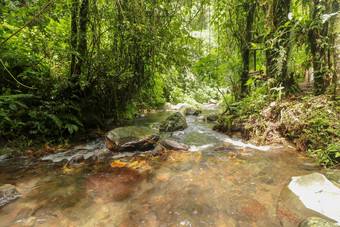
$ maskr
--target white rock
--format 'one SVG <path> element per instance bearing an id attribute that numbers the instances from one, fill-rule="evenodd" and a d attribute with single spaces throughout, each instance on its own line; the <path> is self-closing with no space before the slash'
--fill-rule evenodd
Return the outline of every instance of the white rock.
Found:
<path id="1" fill-rule="evenodd" d="M 340 189 L 327 179 L 324 175 L 317 173 L 311 173 L 313 174 L 303 176 L 293 177 L 288 187 L 293 193 L 299 197 L 302 202 L 306 207 L 322 214 L 340 223 Z"/>

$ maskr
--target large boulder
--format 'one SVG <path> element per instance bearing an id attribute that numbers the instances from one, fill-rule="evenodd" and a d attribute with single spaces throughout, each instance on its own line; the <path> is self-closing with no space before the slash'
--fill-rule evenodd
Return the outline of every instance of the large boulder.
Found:
<path id="1" fill-rule="evenodd" d="M 303 176 L 293 177 L 289 185 L 283 188 L 277 206 L 277 212 L 278 218 L 283 226 L 298 226 L 301 221 L 310 217 L 319 217 L 334 223 L 340 222 L 340 189 L 333 184 L 323 175 L 318 172 Z"/>
<path id="2" fill-rule="evenodd" d="M 145 151 L 153 148 L 153 145 L 159 140 L 159 136 L 156 130 L 151 129 L 147 127 L 141 126 L 130 126 L 124 127 L 117 128 L 111 131 L 106 134 L 106 144 L 107 148 L 115 152 L 126 151 Z"/>
<path id="3" fill-rule="evenodd" d="M 160 124 L 159 129 L 162 132 L 171 132 L 179 130 L 183 130 L 187 128 L 187 125 L 185 116 L 178 112 L 174 112 L 176 113 L 171 114 L 167 119 Z"/>

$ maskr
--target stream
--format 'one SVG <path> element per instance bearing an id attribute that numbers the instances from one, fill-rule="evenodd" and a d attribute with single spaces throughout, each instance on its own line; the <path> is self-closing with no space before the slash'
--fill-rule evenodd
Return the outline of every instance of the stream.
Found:
<path id="1" fill-rule="evenodd" d="M 304 155 L 284 146 L 272 146 L 258 147 L 228 137 L 211 129 L 214 124 L 206 122 L 203 118 L 210 112 L 206 110 L 200 116 L 187 116 L 188 129 L 182 131 L 161 134 L 161 138 L 166 138 L 190 145 L 190 151 L 169 152 L 166 158 L 155 157 L 150 161 L 143 161 L 144 153 L 108 154 L 104 140 L 97 140 L 75 147 L 71 150 L 37 160 L 20 159 L 0 161 L 0 184 L 14 184 L 22 197 L 0 207 L 0 226 L 149 226 L 280 226 L 277 211 L 277 204 L 283 187 L 288 184 L 292 176 L 304 175 L 317 171 L 311 167 L 314 163 Z M 80 154 L 87 158 L 93 155 L 104 155 L 97 163 L 89 165 L 76 165 L 67 169 L 62 159 L 69 159 Z M 158 113 L 150 114 L 127 123 L 129 125 L 144 125 L 149 126 L 165 119 L 170 113 L 166 111 Z M 140 164 L 140 168 L 114 168 L 109 165 L 117 159 L 124 161 L 133 158 L 131 166 Z"/>

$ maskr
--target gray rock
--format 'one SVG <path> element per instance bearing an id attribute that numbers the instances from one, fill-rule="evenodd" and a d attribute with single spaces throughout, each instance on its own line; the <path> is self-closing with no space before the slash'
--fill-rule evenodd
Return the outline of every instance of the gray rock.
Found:
<path id="1" fill-rule="evenodd" d="M 0 186 L 0 206 L 2 206 L 20 197 L 20 196 L 17 191 L 15 186 L 9 184 L 5 184 Z"/>
<path id="2" fill-rule="evenodd" d="M 160 145 L 165 148 L 171 150 L 182 151 L 186 151 L 190 149 L 190 146 L 185 144 L 170 140 L 162 140 L 159 142 L 159 146 Z"/>
<path id="3" fill-rule="evenodd" d="M 299 227 L 335 227 L 338 226 L 329 221 L 322 218 L 316 217 L 310 217 L 300 222 Z"/>
<path id="4" fill-rule="evenodd" d="M 9 148 L 4 148 L 0 149 L 0 161 L 4 159 L 6 159 L 14 157 L 19 155 L 19 152 L 11 149 Z"/>
<path id="5" fill-rule="evenodd" d="M 81 163 L 85 161 L 83 160 L 85 160 L 83 155 L 77 155 L 73 157 L 67 162 L 67 164 L 65 165 L 69 166 L 76 165 Z"/>
<path id="6" fill-rule="evenodd" d="M 106 138 L 106 144 L 107 148 L 114 152 L 127 151 L 143 151 L 147 150 L 152 149 L 154 144 L 159 140 L 159 136 L 156 130 L 151 129 L 147 127 L 141 126 L 130 126 L 126 127 L 117 128 L 107 133 Z"/>
<path id="7" fill-rule="evenodd" d="M 159 125 L 159 130 L 163 132 L 173 132 L 179 130 L 183 130 L 188 127 L 187 126 L 186 120 L 185 116 L 178 112 L 174 112 L 176 113 L 171 114 L 168 118 Z"/>
<path id="8" fill-rule="evenodd" d="M 215 121 L 219 118 L 219 114 L 215 113 L 211 113 L 207 116 L 207 120 L 210 121 Z"/>
<path id="9" fill-rule="evenodd" d="M 158 144 L 152 152 L 152 154 L 160 154 L 164 152 L 165 150 L 182 151 L 186 151 L 190 149 L 190 146 L 185 144 L 180 143 L 175 141 L 169 140 L 162 140 L 158 142 Z"/>
<path id="10" fill-rule="evenodd" d="M 179 110 L 180 113 L 184 115 L 198 115 L 202 113 L 202 110 L 200 108 L 193 106 L 187 105 L 183 105 L 185 106 L 182 106 Z"/>

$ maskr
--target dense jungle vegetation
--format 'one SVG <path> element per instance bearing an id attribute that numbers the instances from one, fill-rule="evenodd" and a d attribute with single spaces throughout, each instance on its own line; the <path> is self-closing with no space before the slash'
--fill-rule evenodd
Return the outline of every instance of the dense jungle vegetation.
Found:
<path id="1" fill-rule="evenodd" d="M 1 0 L 0 6 L 0 134 L 2 146 L 7 146 L 10 140 L 20 140 L 25 147 L 37 142 L 49 141 L 65 143 L 76 134 L 90 128 L 100 128 L 110 123 L 136 116 L 140 110 L 162 108 L 166 102 L 176 103 L 185 102 L 193 104 L 208 102 L 212 99 L 221 100 L 226 110 L 215 128 L 229 132 L 236 121 L 241 124 L 249 123 L 245 128 L 262 135 L 269 126 L 260 122 L 256 127 L 249 122 L 261 119 L 261 111 L 269 106 L 271 102 L 276 101 L 272 116 L 262 121 L 283 119 L 284 125 L 279 127 L 281 133 L 299 146 L 301 150 L 317 155 L 325 164 L 336 164 L 340 161 L 339 122 L 339 63 L 337 59 L 339 52 L 339 0 L 143 0 L 115 1 L 99 0 Z M 282 111 L 290 109 L 290 114 L 300 110 L 297 122 L 284 118 Z M 301 116 L 310 112 L 308 116 Z"/>

